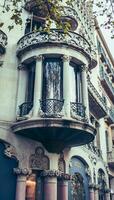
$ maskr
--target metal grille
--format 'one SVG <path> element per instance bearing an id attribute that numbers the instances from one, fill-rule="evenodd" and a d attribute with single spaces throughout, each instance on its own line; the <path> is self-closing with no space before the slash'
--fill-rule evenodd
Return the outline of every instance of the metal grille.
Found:
<path id="1" fill-rule="evenodd" d="M 85 106 L 81 103 L 72 102 L 70 103 L 71 105 L 71 112 L 72 112 L 76 115 L 81 116 L 79 117 L 85 118 Z"/>
<path id="2" fill-rule="evenodd" d="M 33 103 L 31 102 L 25 102 L 19 106 L 20 112 L 20 117 L 21 117 L 28 114 L 31 109 L 32 109 L 33 105 Z"/>
<path id="3" fill-rule="evenodd" d="M 64 101 L 65 100 L 50 99 L 44 99 L 46 100 L 41 100 L 40 103 L 41 111 L 42 109 L 43 113 L 47 115 L 47 116 L 56 117 L 57 117 L 58 113 L 60 115 L 61 112 L 63 107 Z"/>

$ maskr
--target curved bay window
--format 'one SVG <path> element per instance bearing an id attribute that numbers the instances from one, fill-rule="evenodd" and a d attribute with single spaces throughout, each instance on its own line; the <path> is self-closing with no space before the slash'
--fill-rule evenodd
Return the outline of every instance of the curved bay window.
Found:
<path id="1" fill-rule="evenodd" d="M 43 82 L 42 93 L 41 108 L 43 112 L 48 114 L 52 116 L 53 115 L 60 113 L 62 109 L 63 105 L 63 67 L 62 60 L 59 58 L 45 58 L 43 64 Z"/>
<path id="2" fill-rule="evenodd" d="M 99 191 L 99 200 L 105 200 L 105 189 L 106 187 L 105 176 L 104 172 L 100 169 L 98 173 L 98 183 L 100 188 Z"/>
<path id="3" fill-rule="evenodd" d="M 71 94 L 71 110 L 72 116 L 73 116 L 77 115 L 81 117 L 85 117 L 85 108 L 83 104 L 83 93 L 82 78 L 82 74 L 80 68 L 80 66 L 75 64 L 76 63 L 72 63 L 71 61 L 70 66 L 70 76 L 72 77 L 71 81 L 70 85 L 71 83 L 71 87 L 73 92 Z"/>

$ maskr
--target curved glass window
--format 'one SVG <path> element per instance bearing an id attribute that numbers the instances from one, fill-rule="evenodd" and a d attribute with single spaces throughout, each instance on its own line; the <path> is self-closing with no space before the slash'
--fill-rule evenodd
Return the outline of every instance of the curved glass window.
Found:
<path id="1" fill-rule="evenodd" d="M 62 89 L 63 85 L 62 83 L 63 81 L 63 77 L 62 70 L 63 72 L 62 66 L 62 62 L 60 58 L 45 58 L 43 65 L 43 86 L 42 95 L 42 99 L 54 99 L 59 100 L 63 98 L 63 87 Z"/>
<path id="2" fill-rule="evenodd" d="M 69 75 L 71 78 L 70 83 L 73 93 L 72 91 L 71 97 L 71 101 L 74 102 L 81 103 L 83 102 L 83 98 L 82 85 L 82 80 L 81 71 L 79 70 L 79 66 L 73 63 L 70 63 L 70 75 Z"/>

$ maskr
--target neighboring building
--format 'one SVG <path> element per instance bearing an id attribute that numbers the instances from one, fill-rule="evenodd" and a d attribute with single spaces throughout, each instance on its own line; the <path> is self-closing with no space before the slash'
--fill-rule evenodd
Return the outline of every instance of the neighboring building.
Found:
<path id="1" fill-rule="evenodd" d="M 108 109 L 107 115 L 105 118 L 105 129 L 106 139 L 107 157 L 108 169 L 109 177 L 109 181 L 111 192 L 111 199 L 114 199 L 114 149 L 114 140 L 113 136 L 114 132 L 114 61 L 112 56 L 107 45 L 102 33 L 99 27 L 97 22 L 96 21 L 97 44 L 98 50 L 98 54 L 99 72 L 99 78 L 101 89 L 102 95 L 107 105 Z"/>
<path id="2" fill-rule="evenodd" d="M 0 200 L 100 200 L 110 200 L 110 188 L 111 190 L 111 198 L 113 198 L 113 179 L 114 175 L 113 166 L 113 153 L 114 115 L 113 111 L 114 101 L 114 90 L 113 86 L 114 72 L 114 61 L 108 49 L 105 41 L 97 25 L 96 32 L 94 28 L 94 19 L 92 13 L 92 5 L 91 0 L 85 1 L 83 0 L 75 2 L 74 9 L 65 5 L 61 19 L 63 22 L 70 21 L 71 29 L 66 35 L 62 30 L 56 29 L 55 24 L 52 22 L 50 33 L 43 32 L 46 23 L 45 18 L 46 10 L 42 12 L 42 7 L 37 7 L 34 0 L 30 0 L 25 3 L 22 14 L 23 22 L 22 27 L 17 26 L 9 33 L 7 29 L 7 22 L 10 17 L 10 12 L 4 14 L 1 18 L 5 23 L 4 32 L 0 31 L 0 105 Z M 95 46 L 98 45 L 98 52 Z"/>

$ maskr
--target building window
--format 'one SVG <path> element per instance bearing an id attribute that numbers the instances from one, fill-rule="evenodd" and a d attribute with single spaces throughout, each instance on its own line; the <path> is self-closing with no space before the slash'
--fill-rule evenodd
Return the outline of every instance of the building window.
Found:
<path id="1" fill-rule="evenodd" d="M 42 95 L 42 99 L 52 99 L 59 100 L 63 99 L 63 73 L 62 60 L 58 58 L 45 58 L 43 65 L 43 82 Z"/>
<path id="2" fill-rule="evenodd" d="M 107 152 L 109 152 L 109 140 L 108 135 L 108 131 L 105 131 L 106 143 Z"/>
<path id="3" fill-rule="evenodd" d="M 105 189 L 106 187 L 105 176 L 104 172 L 100 169 L 98 173 L 98 183 L 100 188 L 99 189 L 99 200 L 105 200 Z"/>
<path id="4" fill-rule="evenodd" d="M 82 103 L 83 101 L 82 85 L 82 79 L 81 72 L 79 68 L 81 68 L 77 65 L 76 67 L 76 64 L 72 63 L 70 63 L 70 77 L 72 77 L 71 81 L 72 89 L 73 92 L 71 96 L 71 101 L 73 102 Z"/>
<path id="5" fill-rule="evenodd" d="M 44 20 L 42 20 L 36 16 L 33 15 L 31 20 L 30 18 L 29 20 L 29 17 L 26 21 L 25 32 L 25 34 L 31 33 L 29 32 L 42 31 L 44 29 L 45 25 L 45 24 Z"/>
<path id="6" fill-rule="evenodd" d="M 34 63 L 30 63 L 27 67 L 28 78 L 27 81 L 26 96 L 26 102 L 33 102 L 34 92 L 34 88 L 35 74 L 35 63 L 33 62 Z"/>
<path id="7" fill-rule="evenodd" d="M 62 60 L 59 58 L 45 58 L 43 64 L 43 80 L 42 93 L 41 108 L 44 113 L 46 113 L 51 116 L 56 117 L 56 115 L 60 114 L 61 111 L 63 106 L 63 67 Z"/>
<path id="8" fill-rule="evenodd" d="M 72 199 L 79 200 L 85 200 L 85 194 L 84 187 L 83 178 L 79 173 L 75 173 L 73 176 L 71 184 L 72 186 Z"/>

